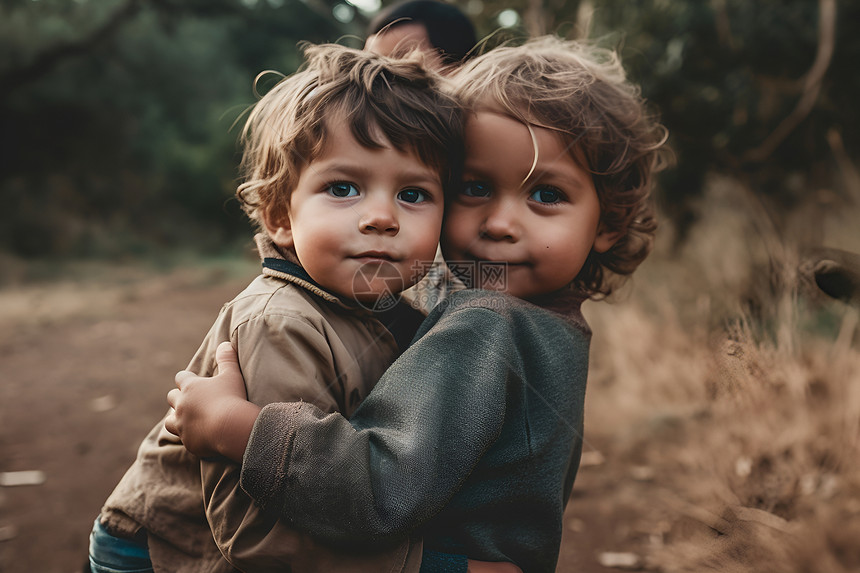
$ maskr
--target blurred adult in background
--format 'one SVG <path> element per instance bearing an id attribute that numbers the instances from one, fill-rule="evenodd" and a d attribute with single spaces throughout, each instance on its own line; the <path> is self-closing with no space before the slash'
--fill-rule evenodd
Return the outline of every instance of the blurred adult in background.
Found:
<path id="1" fill-rule="evenodd" d="M 435 0 L 408 0 L 387 7 L 374 17 L 368 27 L 365 49 L 385 55 L 392 55 L 417 50 L 427 53 L 427 65 L 443 72 L 458 65 L 470 57 L 477 40 L 474 26 L 467 16 L 455 6 Z"/>

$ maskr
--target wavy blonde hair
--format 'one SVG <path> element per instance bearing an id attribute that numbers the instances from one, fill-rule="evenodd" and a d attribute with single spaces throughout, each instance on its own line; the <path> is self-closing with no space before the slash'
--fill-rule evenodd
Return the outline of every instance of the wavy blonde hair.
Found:
<path id="1" fill-rule="evenodd" d="M 591 252 L 571 287 L 592 299 L 607 295 L 632 273 L 651 251 L 657 224 L 653 205 L 650 198 L 654 174 L 665 166 L 668 158 L 665 146 L 668 131 L 647 111 L 638 86 L 629 82 L 616 52 L 588 44 L 547 36 L 531 40 L 522 45 L 496 48 L 466 63 L 452 78 L 452 93 L 469 109 L 489 108 L 500 111 L 522 122 L 530 129 L 540 127 L 560 132 L 570 144 L 571 157 L 591 173 L 600 204 L 602 225 L 605 230 L 622 234 L 606 253 Z M 535 161 L 540 150 L 535 149 Z"/>
<path id="2" fill-rule="evenodd" d="M 250 218 L 261 226 L 264 213 L 275 222 L 287 217 L 290 196 L 304 167 L 323 152 L 329 137 L 330 121 L 347 122 L 356 141 L 368 148 L 380 148 L 389 144 L 398 150 L 412 152 L 422 163 L 438 171 L 446 188 L 458 178 L 463 155 L 462 146 L 463 118 L 461 108 L 453 98 L 440 89 L 438 76 L 422 67 L 419 59 L 393 59 L 337 45 L 304 45 L 306 61 L 300 71 L 283 79 L 262 97 L 251 110 L 241 135 L 244 151 L 240 167 L 243 181 L 237 189 L 237 197 Z M 255 80 L 255 87 L 263 75 Z"/>

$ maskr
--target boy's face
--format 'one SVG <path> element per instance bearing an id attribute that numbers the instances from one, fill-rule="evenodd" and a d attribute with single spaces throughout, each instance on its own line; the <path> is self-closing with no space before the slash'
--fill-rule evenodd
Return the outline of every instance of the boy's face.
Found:
<path id="1" fill-rule="evenodd" d="M 267 228 L 275 243 L 284 248 L 293 247 L 302 266 L 317 283 L 334 293 L 365 302 L 372 302 L 391 292 L 395 293 L 417 282 L 415 269 L 421 263 L 433 260 L 438 242 L 443 212 L 443 191 L 439 172 L 425 165 L 412 154 L 399 151 L 387 145 L 378 149 L 363 148 L 352 136 L 346 120 L 332 120 L 328 126 L 327 145 L 321 154 L 305 166 L 291 195 L 288 221 L 267 222 Z"/>
<path id="2" fill-rule="evenodd" d="M 456 198 L 448 203 L 442 238 L 442 248 L 446 261 L 469 265 L 475 279 L 475 287 L 502 290 L 520 298 L 530 298 L 556 291 L 568 285 L 578 274 L 591 250 L 604 252 L 612 246 L 618 236 L 603 231 L 600 224 L 600 206 L 591 175 L 575 161 L 564 138 L 549 129 L 533 127 L 536 143 L 524 124 L 506 115 L 489 111 L 480 111 L 470 116 L 466 124 L 466 156 L 463 185 Z M 507 263 L 505 285 L 481 272 L 481 263 Z M 535 144 L 539 154 L 533 170 Z"/>

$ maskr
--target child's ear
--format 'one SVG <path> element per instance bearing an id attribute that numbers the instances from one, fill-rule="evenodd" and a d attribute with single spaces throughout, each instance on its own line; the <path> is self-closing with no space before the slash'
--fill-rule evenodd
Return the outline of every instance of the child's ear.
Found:
<path id="1" fill-rule="evenodd" d="M 601 221 L 598 227 L 597 234 L 594 241 L 593 250 L 598 253 L 605 253 L 623 236 L 624 232 L 621 230 L 611 230 Z"/>
<path id="2" fill-rule="evenodd" d="M 293 239 L 290 221 L 287 213 L 270 208 L 263 211 L 262 216 L 262 222 L 268 234 L 274 243 L 279 247 L 289 249 L 293 248 Z"/>

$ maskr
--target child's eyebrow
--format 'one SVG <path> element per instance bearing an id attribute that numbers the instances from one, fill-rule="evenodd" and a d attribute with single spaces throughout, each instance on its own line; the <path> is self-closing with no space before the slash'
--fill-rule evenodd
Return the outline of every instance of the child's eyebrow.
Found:
<path id="1" fill-rule="evenodd" d="M 534 170 L 522 184 L 522 188 L 539 183 L 554 183 L 574 190 L 585 189 L 591 180 L 588 172 L 563 165 L 554 165 L 550 162 L 541 160 L 537 164 Z M 485 178 L 492 179 L 493 171 L 491 167 L 480 162 L 467 159 L 463 168 L 463 174 L 467 177 Z"/>
<path id="2" fill-rule="evenodd" d="M 336 173 L 352 177 L 366 176 L 371 170 L 363 166 L 356 164 L 328 161 L 330 162 L 317 163 L 314 167 L 314 171 L 321 175 L 327 175 Z"/>
<path id="3" fill-rule="evenodd" d="M 562 166 L 548 166 L 539 162 L 536 166 L 534 171 L 525 182 L 532 183 L 544 181 L 558 181 L 563 182 L 567 185 L 571 185 L 578 188 L 583 187 L 587 183 L 584 179 L 588 174 L 576 168 L 576 170 Z"/>
<path id="4" fill-rule="evenodd" d="M 359 178 L 371 176 L 374 170 L 362 165 L 358 164 L 334 161 L 320 163 L 314 166 L 314 171 L 321 176 L 326 177 L 337 175 L 352 178 Z M 412 183 L 419 184 L 432 184 L 436 185 L 440 184 L 441 178 L 439 174 L 434 170 L 428 167 L 426 168 L 416 168 L 412 169 L 404 168 L 398 172 L 398 179 Z"/>
<path id="5" fill-rule="evenodd" d="M 545 156 L 539 157 L 532 172 L 524 183 L 544 181 L 561 181 L 578 189 L 586 187 L 592 182 L 592 174 L 577 161 L 573 159 L 574 154 L 567 147 L 558 156 Z"/>

